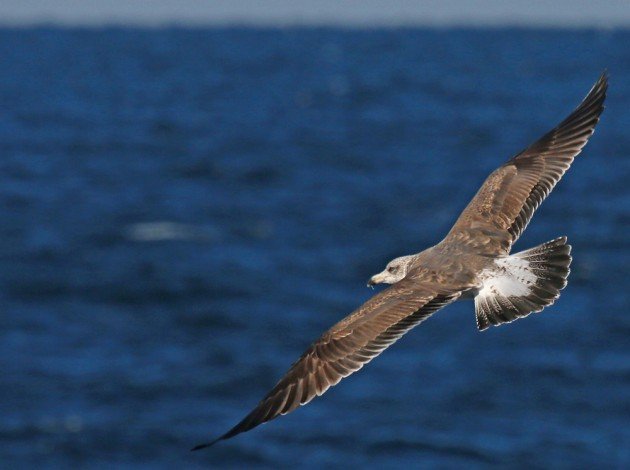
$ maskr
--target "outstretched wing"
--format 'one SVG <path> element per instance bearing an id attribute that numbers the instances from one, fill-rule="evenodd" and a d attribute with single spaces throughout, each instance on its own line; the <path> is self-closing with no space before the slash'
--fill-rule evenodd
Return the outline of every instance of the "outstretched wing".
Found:
<path id="1" fill-rule="evenodd" d="M 508 254 L 513 243 L 517 240 L 528 224 L 534 212 L 558 182 L 585 145 L 592 134 L 602 112 L 607 89 L 607 75 L 605 71 L 579 106 L 563 121 L 540 139 L 493 172 L 486 180 L 478 192 L 462 213 L 445 240 L 457 245 L 464 245 L 486 254 Z"/>
<path id="2" fill-rule="evenodd" d="M 245 418 L 228 432 L 210 443 L 197 446 L 191 450 L 197 450 L 211 445 L 220 440 L 227 439 L 287 413 L 321 395 L 344 378 L 357 371 L 410 330 L 439 309 L 461 296 L 461 291 L 442 292 L 434 288 L 418 288 L 417 280 L 405 279 L 374 296 L 353 313 L 331 328 L 309 347 L 277 384 Z"/>

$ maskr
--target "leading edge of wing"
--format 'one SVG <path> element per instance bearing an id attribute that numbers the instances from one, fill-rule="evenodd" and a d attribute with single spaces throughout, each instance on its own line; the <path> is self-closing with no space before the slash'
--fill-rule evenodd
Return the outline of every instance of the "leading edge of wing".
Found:
<path id="1" fill-rule="evenodd" d="M 562 122 L 490 174 L 461 214 L 443 241 L 483 250 L 485 254 L 506 254 L 527 226 L 537 208 L 549 194 L 580 152 L 592 134 L 602 112 L 608 83 L 605 71 L 579 105 Z"/>
<path id="2" fill-rule="evenodd" d="M 461 291 L 445 293 L 412 288 L 412 281 L 403 280 L 374 296 L 354 312 L 331 328 L 309 347 L 276 385 L 243 420 L 227 432 L 211 442 L 193 447 L 192 452 L 209 447 L 222 440 L 228 439 L 306 404 L 361 368 L 407 332 L 444 306 L 461 296 Z"/>

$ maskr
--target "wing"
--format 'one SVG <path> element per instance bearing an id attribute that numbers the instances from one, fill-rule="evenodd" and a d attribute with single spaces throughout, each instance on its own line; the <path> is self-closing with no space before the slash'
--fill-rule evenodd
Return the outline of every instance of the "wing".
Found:
<path id="1" fill-rule="evenodd" d="M 605 71 L 579 106 L 563 121 L 556 127 L 530 146 L 493 172 L 486 180 L 478 192 L 462 213 L 445 239 L 456 245 L 465 245 L 473 249 L 480 250 L 485 254 L 508 254 L 513 243 L 517 240 L 528 224 L 534 212 L 558 182 L 585 145 L 592 134 L 602 112 L 607 89 L 607 75 Z"/>
<path id="2" fill-rule="evenodd" d="M 276 385 L 244 419 L 229 431 L 210 443 L 197 446 L 191 450 L 197 450 L 211 445 L 220 440 L 227 439 L 294 410 L 321 395 L 344 378 L 357 371 L 410 330 L 439 309 L 458 298 L 462 292 L 441 292 L 437 289 L 419 289 L 417 281 L 404 279 L 375 296 L 350 315 L 335 325 L 310 346 Z"/>

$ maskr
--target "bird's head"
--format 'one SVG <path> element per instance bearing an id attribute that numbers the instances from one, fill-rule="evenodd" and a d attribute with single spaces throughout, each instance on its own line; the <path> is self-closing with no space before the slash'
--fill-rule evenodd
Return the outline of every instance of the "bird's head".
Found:
<path id="1" fill-rule="evenodd" d="M 388 284 L 393 284 L 399 281 L 405 277 L 414 258 L 413 254 L 407 256 L 399 257 L 394 259 L 388 263 L 383 271 L 371 277 L 367 283 L 368 287 L 372 287 L 377 284 L 383 283 Z"/>

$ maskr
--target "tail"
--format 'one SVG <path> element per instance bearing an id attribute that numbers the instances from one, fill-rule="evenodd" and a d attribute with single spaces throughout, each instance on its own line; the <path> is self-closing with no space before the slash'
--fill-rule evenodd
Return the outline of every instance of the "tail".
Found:
<path id="1" fill-rule="evenodd" d="M 491 325 L 497 326 L 526 316 L 533 312 L 539 312 L 554 302 L 560 296 L 560 290 L 566 286 L 570 263 L 572 259 L 570 255 L 571 246 L 566 244 L 566 237 L 561 237 L 533 248 L 495 261 L 495 266 L 491 269 L 484 271 L 482 285 L 475 297 L 475 305 L 478 330 L 485 330 Z"/>

